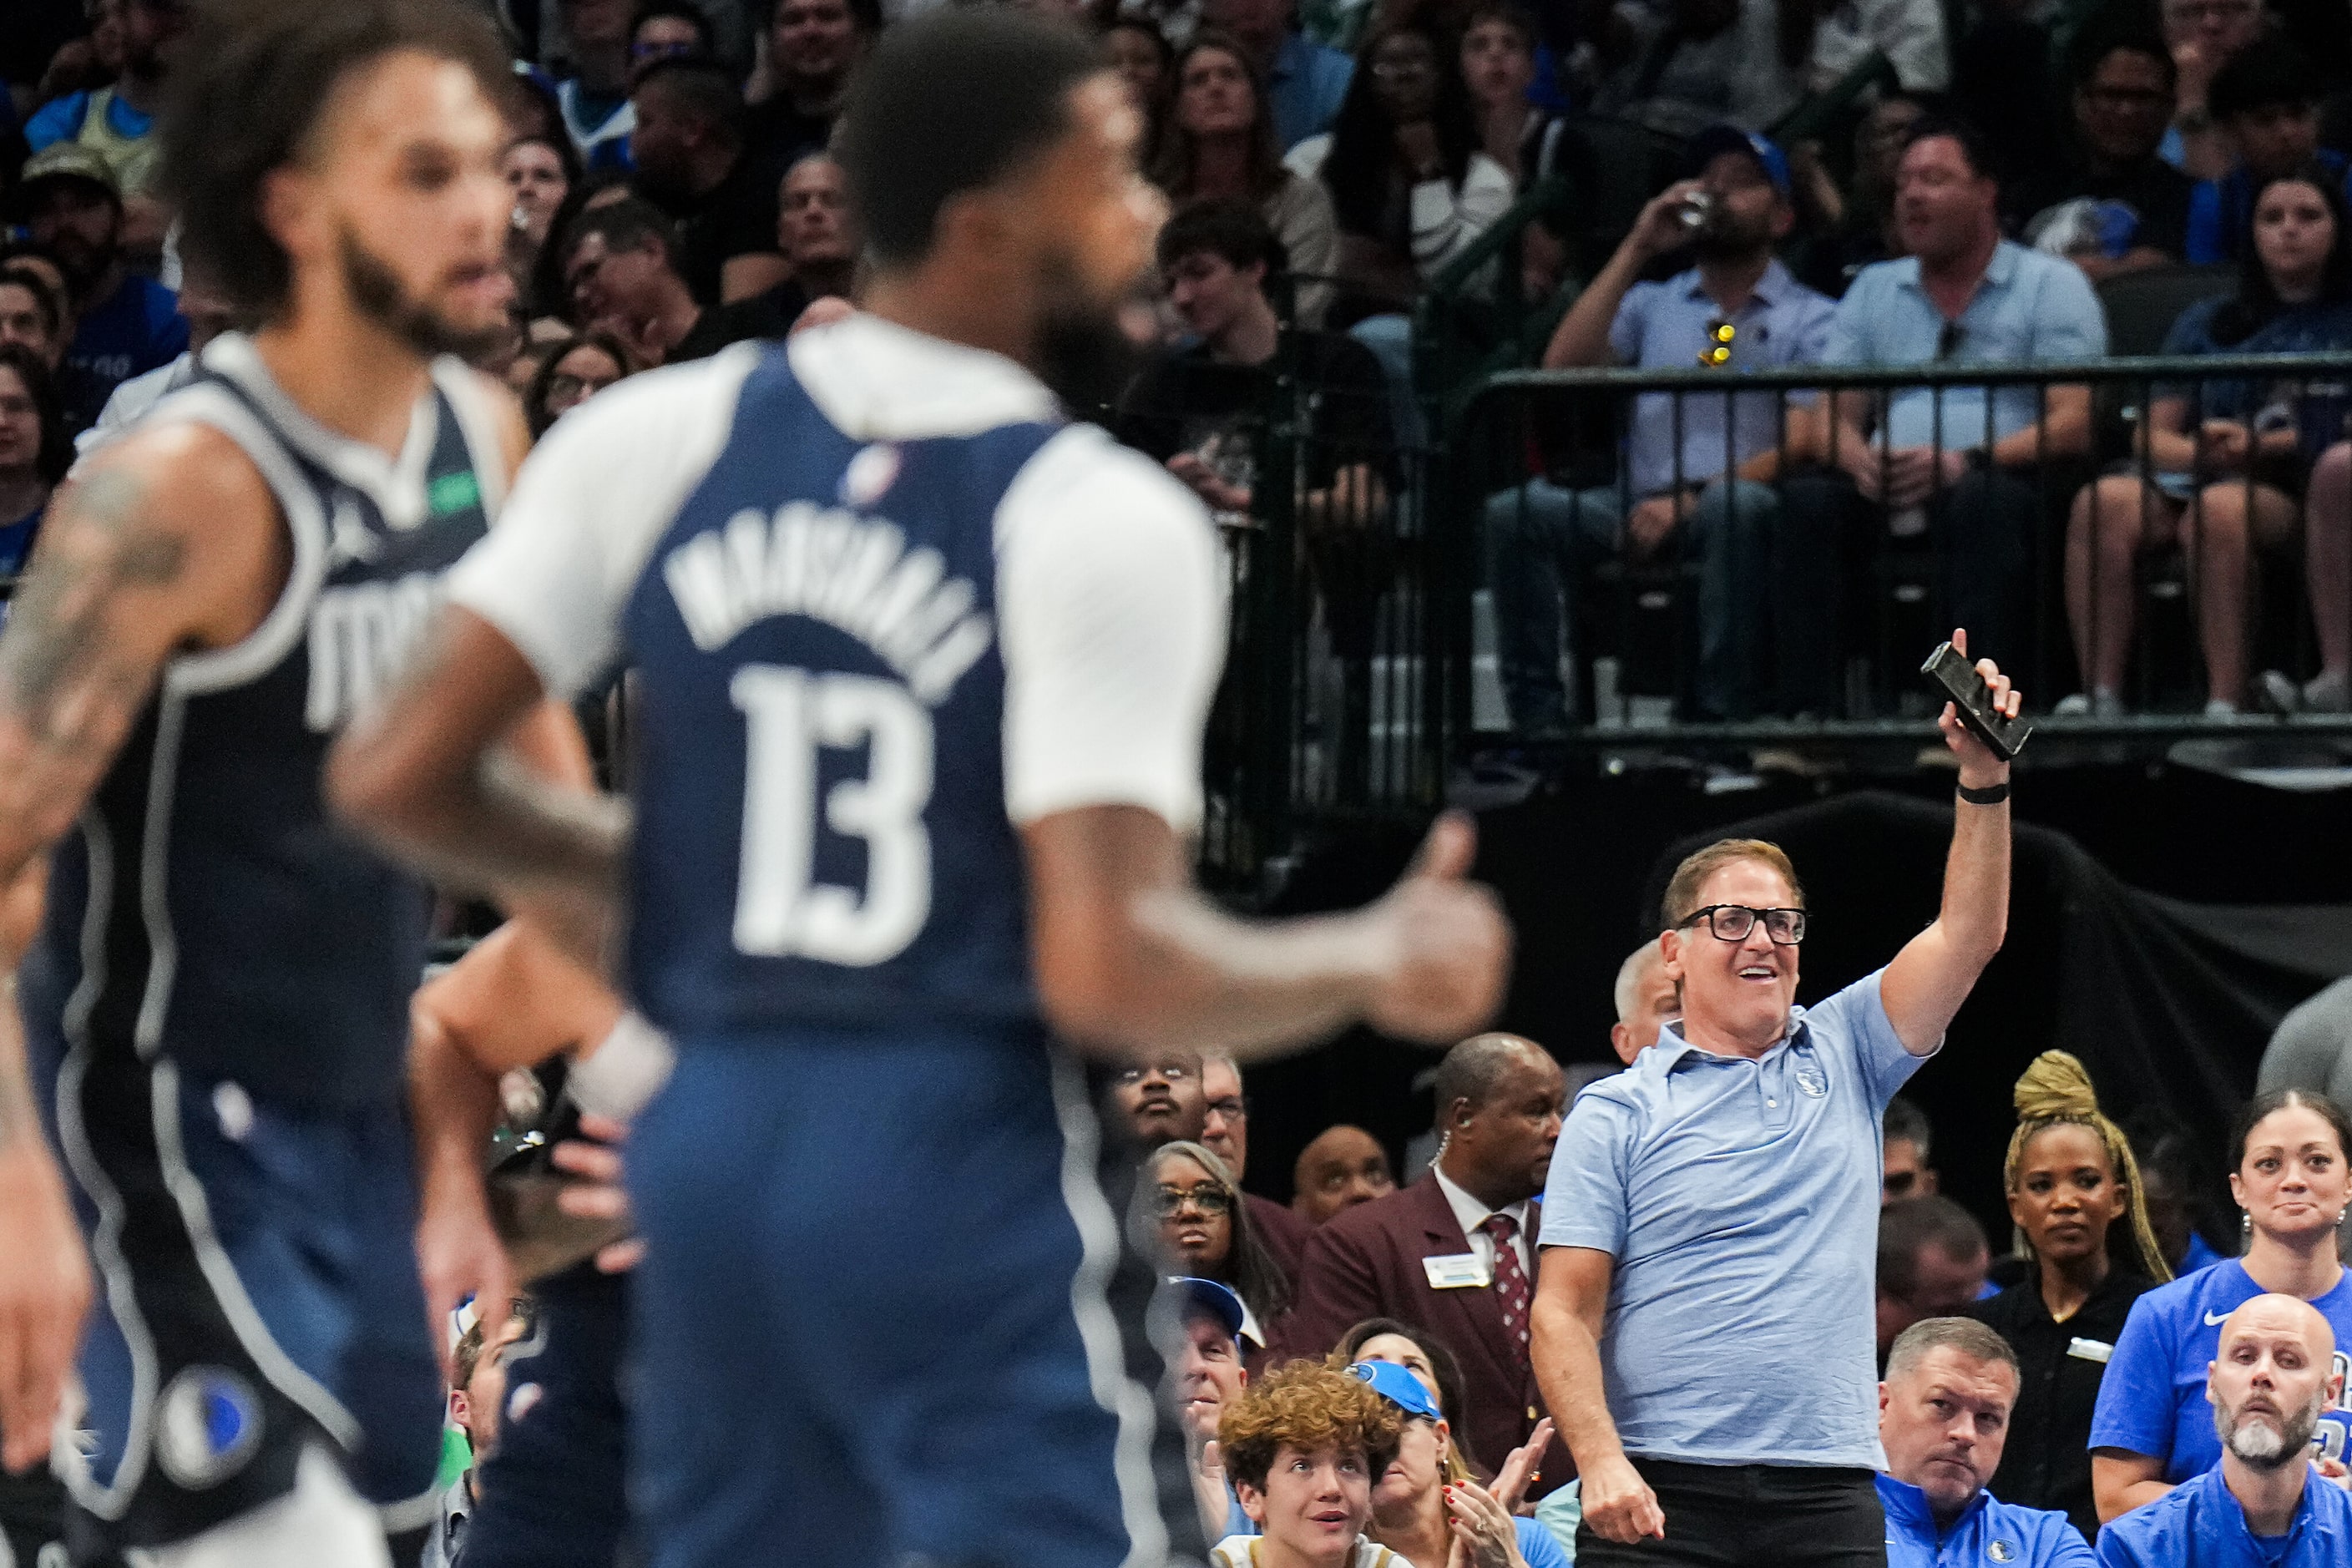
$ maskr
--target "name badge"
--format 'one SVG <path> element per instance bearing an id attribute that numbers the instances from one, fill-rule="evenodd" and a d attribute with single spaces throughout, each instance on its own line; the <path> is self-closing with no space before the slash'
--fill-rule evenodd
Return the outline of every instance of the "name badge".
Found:
<path id="1" fill-rule="evenodd" d="M 1423 1258 L 1423 1266 L 1429 1287 L 1440 1290 L 1486 1287 L 1492 1282 L 1488 1267 L 1475 1252 L 1455 1255 Z"/>
<path id="2" fill-rule="evenodd" d="M 2104 1364 L 2109 1363 L 2115 1348 L 2111 1343 L 2078 1337 L 2071 1339 L 2067 1352 L 2069 1356 Z"/>

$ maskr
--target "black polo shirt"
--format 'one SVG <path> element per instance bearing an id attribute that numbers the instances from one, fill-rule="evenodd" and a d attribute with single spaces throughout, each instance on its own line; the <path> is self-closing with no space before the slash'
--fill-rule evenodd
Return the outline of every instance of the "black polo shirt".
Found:
<path id="1" fill-rule="evenodd" d="M 2088 1439 L 2105 1362 L 2101 1357 L 2114 1347 L 2133 1303 L 2153 1282 L 2136 1273 L 2115 1268 L 2077 1311 L 2063 1324 L 2053 1321 L 2040 1293 L 2038 1268 L 2024 1280 L 1972 1307 L 1968 1313 L 2002 1334 L 2018 1354 L 2023 1373 L 2002 1459 L 1988 1488 L 2002 1502 L 2065 1512 L 2088 1541 L 2096 1539 L 2099 1524 L 2093 1497 Z"/>

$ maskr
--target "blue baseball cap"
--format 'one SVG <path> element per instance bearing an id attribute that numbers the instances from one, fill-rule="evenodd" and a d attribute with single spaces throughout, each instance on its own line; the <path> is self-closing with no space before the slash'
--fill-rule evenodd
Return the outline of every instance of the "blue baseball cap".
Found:
<path id="1" fill-rule="evenodd" d="M 1245 1316 L 1244 1307 L 1236 1293 L 1221 1282 L 1200 1278 L 1182 1277 L 1170 1279 L 1168 1283 L 1183 1292 L 1183 1306 L 1188 1316 L 1195 1312 L 1203 1313 L 1216 1320 L 1229 1337 L 1238 1342 L 1241 1337 Z"/>
<path id="2" fill-rule="evenodd" d="M 1405 1368 L 1390 1362 L 1372 1361 L 1353 1363 L 1347 1370 L 1349 1374 L 1370 1385 L 1375 1391 L 1413 1416 L 1434 1421 L 1444 1419 L 1441 1409 L 1416 1375 Z"/>
<path id="3" fill-rule="evenodd" d="M 1729 123 L 1717 123 L 1700 132 L 1689 145 L 1694 170 L 1703 172 L 1709 162 L 1724 152 L 1742 152 L 1755 158 L 1774 187 L 1785 199 L 1793 197 L 1792 181 L 1786 155 L 1777 145 L 1763 135 Z"/>

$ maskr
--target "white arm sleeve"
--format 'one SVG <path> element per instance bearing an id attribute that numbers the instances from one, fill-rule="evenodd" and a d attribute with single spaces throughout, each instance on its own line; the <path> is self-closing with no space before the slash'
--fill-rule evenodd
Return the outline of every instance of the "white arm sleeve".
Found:
<path id="1" fill-rule="evenodd" d="M 1001 501 L 996 520 L 999 634 L 1006 676 L 1003 746 L 1007 812 L 1017 825 L 1079 807 L 1131 804 L 1152 810 L 1183 836 L 1196 830 L 1202 816 L 1202 737 L 1225 649 L 1226 573 L 1214 529 L 1200 501 L 1156 465 L 1090 426 L 1075 426 L 1052 438 L 1023 469 Z"/>
<path id="2" fill-rule="evenodd" d="M 708 360 L 631 377 L 560 418 L 524 462 L 498 524 L 449 573 L 448 597 L 495 626 L 530 662 L 550 695 L 564 700 L 577 694 L 617 656 L 621 616 L 649 554 L 719 454 L 732 428 L 736 399 L 760 352 L 749 347 Z"/>

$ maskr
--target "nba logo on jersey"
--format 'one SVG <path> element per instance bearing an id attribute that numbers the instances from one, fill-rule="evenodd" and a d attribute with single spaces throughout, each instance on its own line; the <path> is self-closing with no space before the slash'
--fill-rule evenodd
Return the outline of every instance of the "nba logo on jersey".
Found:
<path id="1" fill-rule="evenodd" d="M 264 1424 L 260 1405 L 251 1386 L 238 1374 L 215 1366 L 191 1366 L 170 1383 L 159 1402 L 154 1436 L 157 1458 L 167 1475 L 184 1488 L 198 1491 L 219 1483 L 243 1466 L 259 1444 Z"/>

